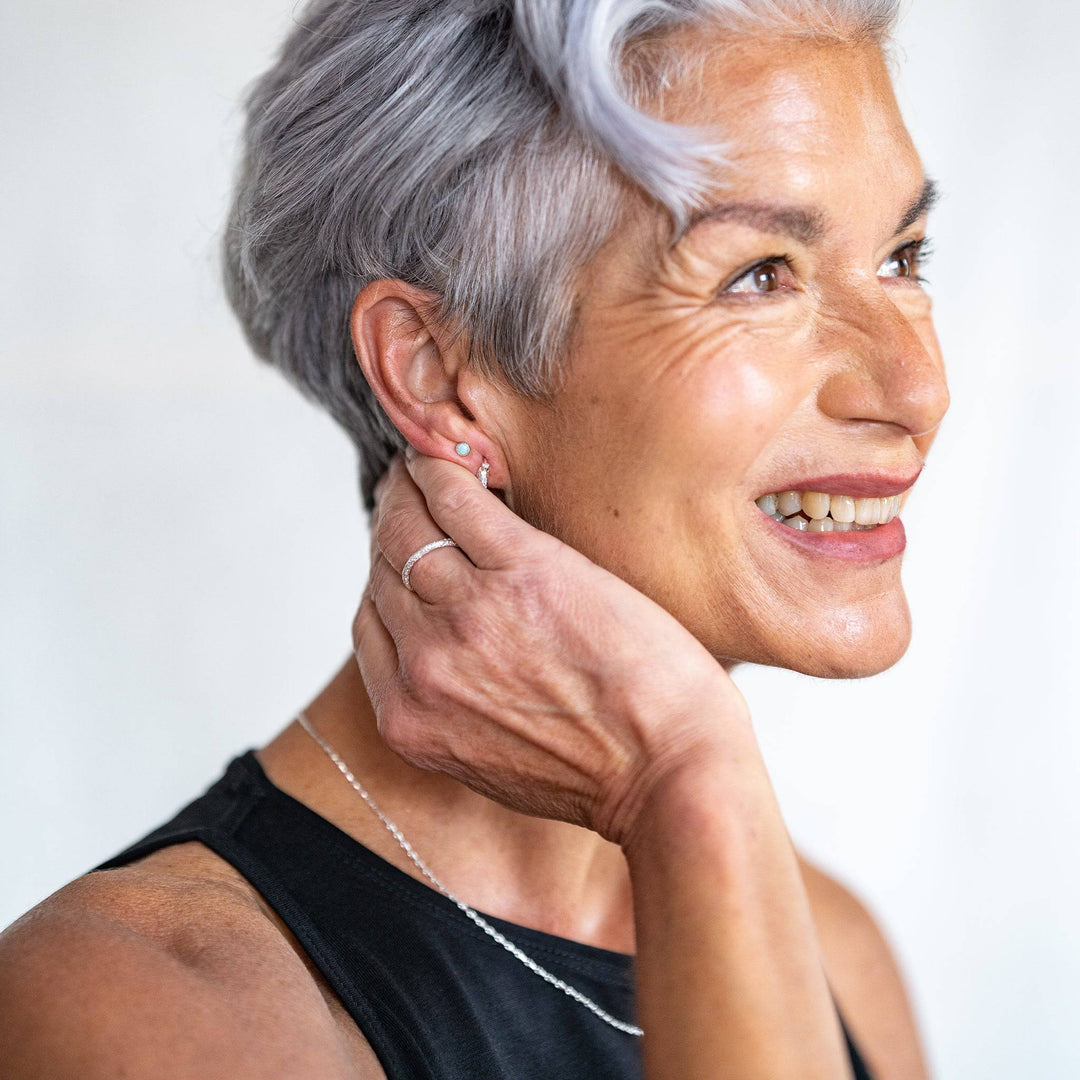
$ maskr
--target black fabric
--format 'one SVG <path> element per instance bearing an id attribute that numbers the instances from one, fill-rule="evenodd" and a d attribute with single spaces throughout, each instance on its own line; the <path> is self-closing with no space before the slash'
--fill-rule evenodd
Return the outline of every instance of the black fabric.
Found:
<path id="1" fill-rule="evenodd" d="M 639 1038 L 616 1030 L 528 970 L 440 893 L 405 873 L 272 784 L 251 749 L 231 761 L 222 777 L 169 821 L 94 870 L 121 866 L 168 845 L 197 839 L 231 864 L 255 887 L 289 927 L 357 1023 L 391 1080 L 630 1080 L 642 1076 Z M 538 962 L 620 1019 L 634 1022 L 633 957 L 551 935 L 482 913 L 487 920 Z M 856 1080 L 872 1080 L 845 1027 Z"/>

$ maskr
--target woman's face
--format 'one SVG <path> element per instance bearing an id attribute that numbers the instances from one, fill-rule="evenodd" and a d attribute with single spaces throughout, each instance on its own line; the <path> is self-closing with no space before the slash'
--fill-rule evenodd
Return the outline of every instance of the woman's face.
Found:
<path id="1" fill-rule="evenodd" d="M 663 118 L 690 124 L 718 123 L 743 171 L 726 174 L 709 213 L 667 254 L 656 243 L 660 218 L 642 204 L 584 275 L 580 339 L 554 413 L 525 407 L 506 436 L 510 505 L 664 605 L 719 658 L 779 665 L 815 675 L 849 677 L 875 673 L 893 664 L 907 648 L 911 623 L 899 575 L 904 528 L 897 520 L 870 530 L 849 527 L 850 515 L 870 516 L 879 504 L 851 500 L 901 494 L 913 484 L 948 404 L 948 394 L 928 296 L 919 283 L 916 242 L 925 235 L 924 173 L 896 104 L 884 59 L 877 47 L 753 37 L 735 40 L 709 53 L 700 82 L 665 94 Z M 782 503 L 791 525 L 770 518 L 767 495 L 791 491 L 831 496 Z"/>

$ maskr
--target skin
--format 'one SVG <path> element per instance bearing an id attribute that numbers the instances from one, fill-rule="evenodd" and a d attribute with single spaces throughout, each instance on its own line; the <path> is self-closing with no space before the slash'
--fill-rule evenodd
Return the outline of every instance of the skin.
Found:
<path id="1" fill-rule="evenodd" d="M 666 119 L 721 125 L 744 169 L 716 197 L 818 206 L 827 224 L 814 246 L 730 220 L 702 222 L 672 252 L 661 251 L 661 218 L 642 201 L 629 201 L 624 226 L 583 275 L 580 331 L 555 408 L 520 399 L 466 367 L 461 349 L 420 316 L 422 293 L 399 281 L 377 281 L 358 295 L 352 319 L 357 358 L 390 417 L 422 456 L 407 468 L 397 461 L 379 496 L 371 576 L 355 629 L 357 650 L 306 711 L 420 852 L 439 852 L 439 876 L 476 908 L 528 926 L 620 951 L 689 956 L 685 943 L 659 948 L 657 905 L 676 896 L 695 919 L 705 967 L 681 970 L 650 961 L 644 1026 L 661 1034 L 664 979 L 687 985 L 737 987 L 759 1010 L 804 1019 L 823 1075 L 840 1075 L 817 960 L 876 1076 L 925 1076 L 910 1006 L 884 936 L 855 896 L 791 852 L 752 738 L 747 707 L 724 672 L 740 660 L 772 664 L 831 678 L 884 671 L 905 652 L 911 631 L 898 558 L 858 565 L 807 555 L 778 540 L 752 501 L 792 476 L 875 469 L 912 474 L 923 460 L 949 402 L 927 294 L 891 258 L 925 229 L 925 219 L 894 232 L 925 180 L 877 47 L 756 37 L 717 42 L 695 87 L 674 88 L 662 102 Z M 125 869 L 81 878 L 29 914 L 0 939 L 0 1001 L 21 1037 L 0 1051 L 21 1076 L 162 1075 L 164 1055 L 180 1075 L 288 1075 L 379 1077 L 369 1047 L 278 919 L 238 874 L 196 843 L 165 850 Z M 737 965 L 716 926 L 735 917 L 711 907 L 700 882 L 664 865 L 674 806 L 719 806 L 723 818 L 698 821 L 698 840 L 730 874 L 732 906 L 765 885 L 764 919 L 795 929 L 767 940 L 791 960 L 787 984 L 750 980 L 757 956 Z M 520 665 L 531 696 L 520 717 L 466 697 L 475 680 L 402 673 L 405 639 L 447 650 L 467 619 L 476 672 L 506 674 L 505 654 L 479 647 L 488 638 L 523 635 L 516 657 L 542 647 L 574 657 L 576 682 L 540 681 L 550 664 Z M 258 753 L 271 780 L 408 873 L 412 864 L 295 723 Z M 751 880 L 723 846 L 743 827 L 770 839 L 767 878 Z M 414 597 L 395 578 L 408 552 L 445 531 L 468 552 L 439 551 L 416 564 Z M 521 597 L 555 637 L 541 641 L 496 606 Z M 542 747 L 528 718 L 555 699 L 566 721 Z M 690 1022 L 684 1041 L 699 1062 L 721 1060 Z M 486 458 L 496 499 L 469 476 Z M 579 612 L 611 611 L 599 637 Z M 649 898 L 634 884 L 644 876 L 670 885 Z M 746 275 L 750 265 L 786 254 L 790 262 Z M 91 988 L 97 1005 L 90 1015 L 73 1007 Z M 710 767 L 685 769 L 687 747 Z M 724 755 L 746 766 L 715 775 Z M 723 1075 L 759 1076 L 743 1061 Z M 453 449 L 463 439 L 473 450 L 464 462 Z M 582 716 L 597 739 L 582 743 Z M 468 585 L 486 567 L 485 588 Z"/>
<path id="2" fill-rule="evenodd" d="M 817 676 L 856 677 L 883 671 L 901 658 L 910 638 L 910 622 L 897 559 L 856 570 L 779 545 L 758 516 L 752 500 L 792 477 L 875 469 L 909 475 L 922 464 L 949 401 L 928 294 L 910 278 L 884 276 L 883 265 L 902 244 L 925 234 L 925 218 L 894 236 L 895 223 L 922 187 L 924 176 L 877 49 L 752 40 L 731 45 L 720 54 L 724 67 L 708 66 L 710 108 L 704 111 L 695 93 L 666 98 L 665 117 L 697 124 L 716 114 L 747 172 L 718 198 L 819 205 L 830 218 L 824 238 L 815 248 L 731 222 L 704 223 L 649 276 L 642 274 L 637 249 L 650 249 L 655 218 L 637 214 L 587 274 L 582 339 L 555 416 L 525 408 L 501 412 L 478 439 L 474 428 L 463 433 L 492 464 L 492 478 L 545 527 L 663 604 L 718 658 L 778 665 Z M 771 294 L 744 278 L 737 294 L 716 295 L 745 265 L 787 252 L 794 268 L 777 267 Z M 443 453 L 429 438 L 420 450 Z"/>

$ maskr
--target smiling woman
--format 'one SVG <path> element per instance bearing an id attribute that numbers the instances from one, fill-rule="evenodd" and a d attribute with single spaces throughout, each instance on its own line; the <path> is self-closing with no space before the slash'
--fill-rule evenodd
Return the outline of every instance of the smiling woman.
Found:
<path id="1" fill-rule="evenodd" d="M 334 415 L 358 446 L 363 503 L 372 514 L 371 571 L 353 628 L 355 655 L 271 743 L 235 759 L 221 778 L 168 823 L 56 894 L 5 933 L 0 948 L 7 1075 L 300 1077 L 823 1078 L 926 1075 L 911 1010 L 884 937 L 857 900 L 793 850 L 754 735 L 750 708 L 727 674 L 742 661 L 842 679 L 884 671 L 908 648 L 910 617 L 899 574 L 906 537 L 900 515 L 949 403 L 923 276 L 927 216 L 936 196 L 896 107 L 885 49 L 896 6 L 888 0 L 713 0 L 680 4 L 471 0 L 320 0 L 308 9 L 250 98 L 245 153 L 226 236 L 228 294 L 255 349 Z"/>

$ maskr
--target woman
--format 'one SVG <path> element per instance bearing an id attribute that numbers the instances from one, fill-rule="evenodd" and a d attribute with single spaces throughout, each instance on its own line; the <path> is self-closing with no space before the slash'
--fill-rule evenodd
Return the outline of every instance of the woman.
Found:
<path id="1" fill-rule="evenodd" d="M 783 1078 L 926 1075 L 909 1005 L 883 935 L 856 899 L 793 851 L 730 668 L 744 660 L 837 679 L 881 672 L 904 654 L 911 626 L 899 575 L 905 537 L 899 514 L 949 402 L 920 267 L 933 191 L 895 105 L 884 51 L 896 8 L 890 0 L 652 3 L 322 0 L 307 11 L 251 97 L 245 161 L 226 238 L 229 294 L 256 350 L 324 405 L 356 441 L 373 539 L 369 580 L 353 628 L 354 656 L 275 740 L 232 761 L 223 777 L 167 824 L 47 900 L 3 935 L 1 1055 L 9 1076 Z"/>

